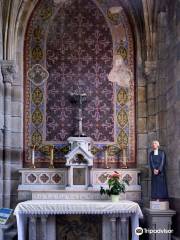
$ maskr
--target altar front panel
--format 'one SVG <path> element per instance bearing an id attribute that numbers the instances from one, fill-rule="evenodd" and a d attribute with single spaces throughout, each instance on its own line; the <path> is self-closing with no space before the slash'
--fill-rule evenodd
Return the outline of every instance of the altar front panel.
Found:
<path id="1" fill-rule="evenodd" d="M 17 217 L 18 235 L 18 240 L 26 240 L 26 232 L 27 224 L 29 224 L 29 240 L 37 240 L 37 236 L 39 237 L 38 240 L 47 240 L 51 232 L 51 240 L 55 240 L 56 236 L 55 232 L 56 224 L 55 216 L 68 215 L 96 215 L 98 219 L 100 215 L 103 216 L 102 225 L 102 240 L 110 240 L 107 237 L 106 231 L 108 231 L 111 236 L 111 240 L 127 240 L 128 236 L 127 225 L 131 219 L 131 228 L 132 240 L 138 240 L 139 238 L 135 233 L 135 228 L 139 226 L 139 218 L 142 218 L 142 213 L 140 208 L 138 204 L 134 202 L 130 201 L 122 201 L 115 203 L 110 202 L 112 201 L 92 201 L 86 200 L 82 201 L 78 200 L 60 201 L 50 200 L 52 201 L 42 200 L 33 200 L 20 203 L 17 206 L 14 213 Z M 97 235 L 93 235 L 91 239 L 96 240 Z M 40 226 L 37 230 L 38 224 L 40 222 Z M 39 233 L 39 229 L 42 235 L 38 235 Z M 89 227 L 91 230 L 91 223 Z M 62 235 L 65 234 L 61 232 Z M 100 228 L 99 231 L 100 234 Z M 87 226 L 91 221 L 87 225 Z"/>

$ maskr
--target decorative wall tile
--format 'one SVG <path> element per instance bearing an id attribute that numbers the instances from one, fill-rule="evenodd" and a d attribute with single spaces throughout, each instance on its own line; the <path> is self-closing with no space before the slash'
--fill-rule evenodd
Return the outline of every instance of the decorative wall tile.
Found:
<path id="1" fill-rule="evenodd" d="M 24 74 L 25 82 L 25 124 L 25 167 L 31 163 L 30 145 L 34 144 L 40 147 L 53 143 L 57 149 L 63 149 L 67 144 L 66 140 L 77 129 L 76 110 L 70 101 L 69 97 L 70 91 L 77 89 L 77 85 L 87 93 L 87 102 L 84 107 L 83 131 L 95 141 L 94 148 L 101 150 L 95 153 L 94 162 L 97 165 L 101 165 L 104 160 L 104 153 L 102 150 L 104 146 L 115 145 L 120 148 L 125 147 L 128 149 L 127 154 L 127 163 L 135 163 L 135 117 L 134 78 L 129 84 L 129 89 L 118 86 L 114 83 L 110 82 L 107 77 L 112 67 L 114 55 L 121 55 L 124 61 L 134 74 L 134 47 L 132 30 L 124 11 L 116 0 L 108 1 L 101 0 L 96 2 L 91 0 L 86 1 L 80 0 L 67 1 L 39 0 L 39 1 L 29 21 L 26 33 Z M 118 165 L 122 160 L 119 156 L 119 151 L 110 151 L 108 158 L 109 164 L 114 164 Z M 55 161 L 57 165 L 64 163 L 64 153 L 58 150 L 55 154 Z M 39 165 L 44 162 L 49 162 L 48 158 L 39 151 L 35 154 Z M 122 11 L 116 14 L 112 10 L 114 6 Z"/>

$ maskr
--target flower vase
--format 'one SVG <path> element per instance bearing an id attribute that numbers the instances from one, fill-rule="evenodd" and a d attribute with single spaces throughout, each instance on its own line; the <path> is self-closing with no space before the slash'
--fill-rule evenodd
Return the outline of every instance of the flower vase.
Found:
<path id="1" fill-rule="evenodd" d="M 111 195 L 111 198 L 112 202 L 119 202 L 119 195 Z"/>

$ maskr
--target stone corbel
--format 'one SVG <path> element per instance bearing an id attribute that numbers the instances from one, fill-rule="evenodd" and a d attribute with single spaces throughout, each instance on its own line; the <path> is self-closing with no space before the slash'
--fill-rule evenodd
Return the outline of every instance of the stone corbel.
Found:
<path id="1" fill-rule="evenodd" d="M 157 63 L 156 61 L 147 61 L 145 62 L 145 66 L 144 70 L 145 76 L 149 82 L 156 82 L 156 75 L 155 77 L 156 73 Z"/>
<path id="2" fill-rule="evenodd" d="M 6 83 L 12 84 L 14 80 L 16 77 L 16 67 L 14 61 L 2 61 L 1 64 L 1 70 L 3 78 L 3 82 Z"/>

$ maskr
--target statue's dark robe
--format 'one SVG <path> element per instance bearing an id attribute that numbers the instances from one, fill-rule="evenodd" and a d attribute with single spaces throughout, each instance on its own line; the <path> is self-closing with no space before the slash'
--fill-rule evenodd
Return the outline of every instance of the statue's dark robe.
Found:
<path id="1" fill-rule="evenodd" d="M 158 155 L 154 155 L 154 151 L 151 152 L 149 157 L 150 165 L 152 171 L 151 188 L 151 199 L 155 200 L 158 199 L 163 200 L 167 200 L 168 198 L 168 194 L 166 181 L 165 168 L 166 157 L 164 151 L 160 150 L 158 150 Z M 154 169 L 158 169 L 159 171 L 158 175 L 155 175 L 154 173 Z"/>

